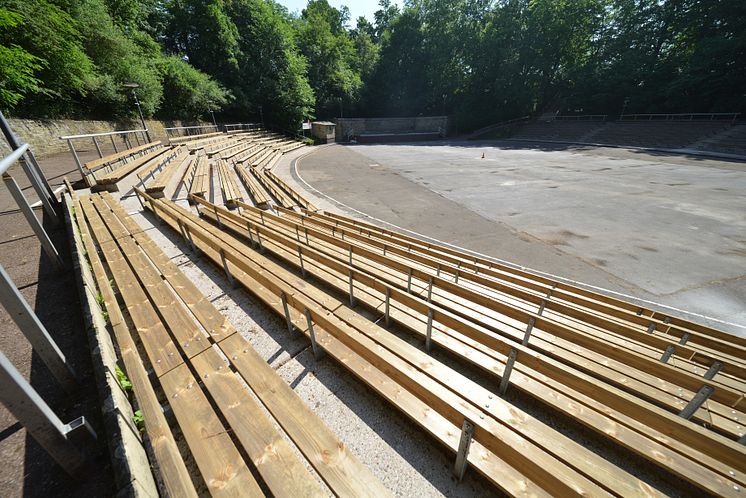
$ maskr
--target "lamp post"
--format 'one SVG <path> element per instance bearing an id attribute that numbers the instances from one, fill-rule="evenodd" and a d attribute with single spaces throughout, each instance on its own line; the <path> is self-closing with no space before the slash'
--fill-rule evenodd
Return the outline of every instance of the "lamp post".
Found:
<path id="1" fill-rule="evenodd" d="M 208 112 L 211 114 L 214 125 L 217 131 L 218 126 L 217 125 L 213 109 L 212 108 L 212 103 L 208 103 L 209 107 L 208 108 Z"/>
<path id="2" fill-rule="evenodd" d="M 134 99 L 136 107 L 137 107 L 142 126 L 145 132 L 148 142 L 152 141 L 146 124 L 144 119 L 139 100 L 136 93 L 136 88 L 139 88 L 139 84 L 135 83 L 127 83 L 123 84 L 124 89 L 125 88 L 131 89 Z"/>
<path id="3" fill-rule="evenodd" d="M 259 105 L 258 107 L 260 112 L 261 121 L 262 125 L 262 128 L 264 128 L 264 124 L 263 109 L 263 105 Z"/>

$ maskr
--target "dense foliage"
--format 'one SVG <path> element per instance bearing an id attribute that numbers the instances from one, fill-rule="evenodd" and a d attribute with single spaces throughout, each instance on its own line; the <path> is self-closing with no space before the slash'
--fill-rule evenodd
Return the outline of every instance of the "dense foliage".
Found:
<path id="1" fill-rule="evenodd" d="M 302 119 L 358 115 L 450 114 L 463 129 L 533 113 L 546 112 L 617 115 L 624 112 L 746 112 L 746 3 L 742 0 L 406 0 L 401 8 L 385 0 L 371 21 L 360 17 L 352 27 L 347 8 L 332 8 L 326 0 L 311 0 L 300 13 L 290 13 L 273 0 L 0 0 L 0 108 L 25 116 L 119 117 L 132 112 L 130 97 L 121 84 L 134 81 L 146 115 L 182 119 L 205 117 L 208 108 L 221 109 L 223 120 L 261 119 L 287 129 L 296 129 Z"/>

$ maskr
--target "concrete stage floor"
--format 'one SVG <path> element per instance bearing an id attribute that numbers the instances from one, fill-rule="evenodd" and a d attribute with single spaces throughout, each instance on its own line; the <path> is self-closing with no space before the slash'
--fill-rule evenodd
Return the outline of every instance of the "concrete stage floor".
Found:
<path id="1" fill-rule="evenodd" d="M 434 238 L 536 270 L 678 309 L 668 311 L 746 337 L 746 163 L 622 149 L 491 141 L 487 142 L 435 142 L 388 145 L 334 145 L 315 149 L 294 163 L 296 178 L 345 205 L 379 219 Z"/>

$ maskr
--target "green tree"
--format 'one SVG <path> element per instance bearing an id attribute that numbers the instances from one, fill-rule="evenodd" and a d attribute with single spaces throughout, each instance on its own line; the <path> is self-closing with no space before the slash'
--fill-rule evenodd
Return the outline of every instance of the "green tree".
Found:
<path id="1" fill-rule="evenodd" d="M 301 52 L 308 61 L 308 77 L 316 98 L 316 115 L 327 118 L 344 114 L 344 107 L 349 109 L 357 101 L 362 84 L 360 76 L 357 51 L 345 27 L 349 19 L 349 13 L 346 8 L 338 9 L 331 7 L 326 0 L 310 0 L 300 19 L 296 21 L 297 40 Z"/>
<path id="2" fill-rule="evenodd" d="M 37 93 L 42 90 L 39 84 L 43 83 L 39 79 L 34 77 L 35 72 L 41 69 L 40 59 L 31 54 L 21 47 L 4 39 L 0 43 L 0 109 L 9 110 L 15 107 L 25 94 Z M 7 33 L 18 25 L 23 20 L 21 16 L 0 7 L 0 33 Z"/>
<path id="3" fill-rule="evenodd" d="M 0 34 L 0 45 L 7 47 L 15 46 L 34 57 L 33 61 L 25 55 L 26 63 L 18 61 L 27 70 L 33 71 L 33 78 L 41 82 L 29 87 L 17 88 L 15 93 L 24 97 L 15 99 L 18 112 L 25 115 L 40 116 L 73 115 L 76 111 L 82 98 L 88 93 L 94 73 L 94 67 L 84 50 L 78 24 L 68 13 L 52 3 L 42 0 L 2 0 L 1 6 L 4 11 L 14 13 L 15 22 L 11 21 Z"/>

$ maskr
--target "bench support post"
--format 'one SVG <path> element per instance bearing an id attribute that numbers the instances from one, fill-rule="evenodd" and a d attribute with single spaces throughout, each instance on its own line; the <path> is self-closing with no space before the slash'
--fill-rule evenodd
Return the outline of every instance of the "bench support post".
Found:
<path id="1" fill-rule="evenodd" d="M 462 480 L 467 467 L 468 455 L 473 435 L 474 428 L 474 424 L 465 419 L 463 423 L 460 440 L 453 472 L 453 474 L 459 482 Z"/>
<path id="2" fill-rule="evenodd" d="M 511 348 L 501 380 L 499 387 L 499 394 L 504 395 L 506 391 L 509 384 L 509 379 L 512 372 L 513 367 L 516 360 L 518 351 L 514 348 Z"/>
<path id="3" fill-rule="evenodd" d="M 60 270 L 64 270 L 64 264 L 56 248 L 31 208 L 28 203 L 20 188 L 13 177 L 5 172 L 2 176 L 4 182 L 18 206 L 20 210 L 35 233 L 47 255 L 55 266 Z"/>
<path id="4" fill-rule="evenodd" d="M 703 385 L 694 396 L 687 405 L 683 408 L 679 414 L 679 416 L 687 420 L 689 420 L 707 399 L 714 393 L 715 389 L 708 385 Z"/>
<path id="5" fill-rule="evenodd" d="M 285 318 L 288 331 L 292 333 L 293 331 L 293 325 L 291 320 L 287 298 L 286 294 L 281 291 L 280 296 L 284 311 Z"/>
<path id="6" fill-rule="evenodd" d="M 428 311 L 427 325 L 426 334 L 426 341 L 425 345 L 428 352 L 432 349 L 432 331 L 433 317 L 434 313 L 432 308 L 429 308 Z"/>
<path id="7" fill-rule="evenodd" d="M 389 327 L 390 323 L 390 299 L 391 293 L 390 288 L 387 287 L 385 291 L 385 323 L 386 327 Z"/>
<path id="8" fill-rule="evenodd" d="M 318 360 L 324 356 L 324 352 L 318 344 L 316 340 L 315 333 L 313 326 L 310 310 L 306 309 L 303 311 L 307 321 L 307 325 L 313 353 L 315 358 Z"/>

